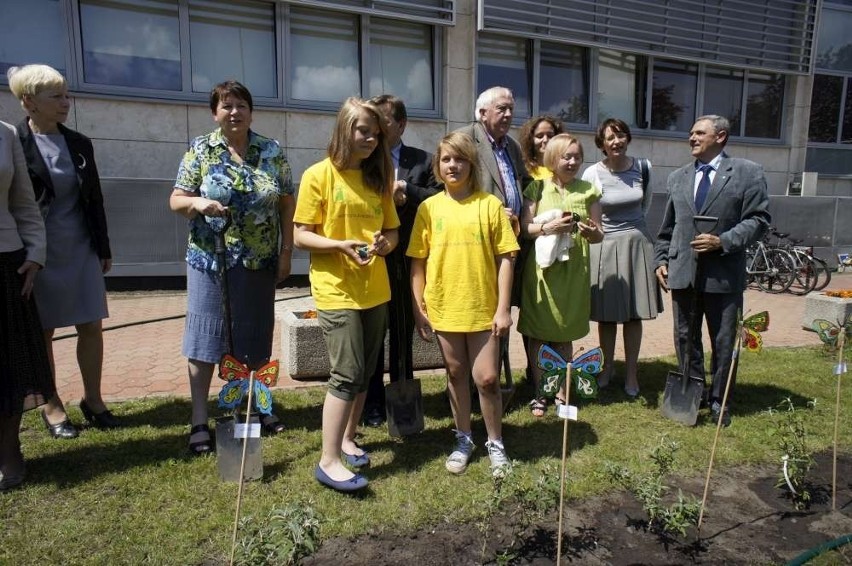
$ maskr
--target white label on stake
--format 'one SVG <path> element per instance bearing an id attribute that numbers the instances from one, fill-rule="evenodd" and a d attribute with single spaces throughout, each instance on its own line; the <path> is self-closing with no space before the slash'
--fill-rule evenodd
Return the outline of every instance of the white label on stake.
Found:
<path id="1" fill-rule="evenodd" d="M 561 418 L 576 421 L 578 420 L 578 409 L 576 406 L 568 405 L 557 405 L 557 416 Z"/>
<path id="2" fill-rule="evenodd" d="M 837 364 L 835 367 L 835 375 L 838 375 L 845 374 L 847 371 L 846 363 L 844 361 L 843 363 Z"/>
<path id="3" fill-rule="evenodd" d="M 243 438 L 261 438 L 261 428 L 260 423 L 251 423 L 247 427 L 245 423 L 236 423 L 234 430 L 234 438 L 240 439 Z"/>

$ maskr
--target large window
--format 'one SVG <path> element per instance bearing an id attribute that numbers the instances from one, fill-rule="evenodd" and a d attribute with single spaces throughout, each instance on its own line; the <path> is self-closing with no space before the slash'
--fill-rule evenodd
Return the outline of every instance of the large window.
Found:
<path id="1" fill-rule="evenodd" d="M 352 95 L 361 96 L 360 84 L 357 16 L 318 12 L 311 10 L 291 12 L 289 41 L 290 61 L 289 81 L 292 98 L 298 101 L 338 102 Z"/>
<path id="2" fill-rule="evenodd" d="M 511 89 L 515 99 L 515 116 L 519 118 L 529 118 L 533 112 L 531 101 L 531 66 L 527 50 L 527 40 L 501 37 L 492 37 L 481 35 L 479 41 L 477 76 L 478 93 L 495 86 L 503 86 Z"/>
<path id="3" fill-rule="evenodd" d="M 414 108 L 431 109 L 435 107 L 435 99 L 432 87 L 434 81 L 432 43 L 432 29 L 428 26 L 412 23 L 376 18 L 371 18 L 370 39 L 369 95 L 373 96 L 385 93 L 393 93 L 404 100 L 408 109 Z"/>
<path id="4" fill-rule="evenodd" d="M 376 3 L 368 12 L 342 2 L 340 12 L 329 8 L 329 2 L 288 2 L 277 0 L 2 0 L 4 18 L 17 23 L 0 34 L 0 69 L 31 62 L 47 62 L 65 74 L 73 91 L 186 100 L 205 100 L 212 86 L 230 77 L 246 84 L 259 104 L 334 110 L 346 97 L 391 93 L 403 98 L 413 115 L 432 116 L 439 115 L 440 24 L 453 22 L 454 6 L 450 0 L 416 0 L 407 10 L 393 11 L 388 3 Z"/>
<path id="5" fill-rule="evenodd" d="M 59 0 L 4 0 L 0 9 L 4 23 L 0 39 L 0 75 L 4 76 L 9 67 L 26 63 L 38 62 L 50 65 L 64 74 L 66 70 L 66 55 L 67 49 L 62 26 L 63 19 Z"/>
<path id="6" fill-rule="evenodd" d="M 477 88 L 479 92 L 493 85 L 507 86 L 516 93 L 516 124 L 533 115 L 545 113 L 557 115 L 566 123 L 591 129 L 607 118 L 618 117 L 635 128 L 662 132 L 688 132 L 697 116 L 705 114 L 719 114 L 728 117 L 732 125 L 731 136 L 776 140 L 781 138 L 785 77 L 779 74 L 721 67 L 621 52 L 609 49 L 586 47 L 483 33 L 479 37 L 478 47 Z"/>
<path id="7" fill-rule="evenodd" d="M 808 138 L 809 142 L 806 169 L 829 175 L 852 175 L 851 153 L 852 147 L 852 37 L 848 32 L 852 23 L 852 6 L 847 3 L 826 2 L 822 9 L 817 49 L 816 70 L 813 81 Z"/>

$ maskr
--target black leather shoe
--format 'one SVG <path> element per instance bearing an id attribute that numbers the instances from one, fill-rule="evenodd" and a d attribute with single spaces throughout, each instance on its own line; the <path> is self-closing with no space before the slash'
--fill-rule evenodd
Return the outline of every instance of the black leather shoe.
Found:
<path id="1" fill-rule="evenodd" d="M 62 422 L 55 424 L 51 424 L 48 420 L 43 410 L 41 413 L 41 417 L 49 433 L 53 438 L 70 439 L 77 438 L 79 435 L 79 431 L 67 417 Z"/>
<path id="2" fill-rule="evenodd" d="M 722 413 L 721 418 L 721 423 L 723 427 L 729 427 L 732 421 L 729 410 L 726 406 L 723 414 L 721 410 L 721 405 L 718 401 L 713 401 L 711 408 L 711 419 L 713 424 L 718 424 L 720 417 L 720 413 Z"/>
<path id="3" fill-rule="evenodd" d="M 382 426 L 385 422 L 385 416 L 381 410 L 377 407 L 371 407 L 366 410 L 364 416 L 363 420 L 365 425 L 371 427 L 378 427 Z"/>
<path id="4" fill-rule="evenodd" d="M 101 429 L 111 429 L 123 426 L 122 422 L 112 414 L 108 409 L 100 413 L 95 413 L 87 404 L 85 400 L 81 400 L 79 406 L 86 420 L 95 427 Z"/>

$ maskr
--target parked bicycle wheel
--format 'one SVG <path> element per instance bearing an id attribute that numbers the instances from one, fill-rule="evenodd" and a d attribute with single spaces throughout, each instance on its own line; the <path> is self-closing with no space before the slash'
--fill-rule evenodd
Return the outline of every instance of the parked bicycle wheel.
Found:
<path id="1" fill-rule="evenodd" d="M 803 251 L 794 250 L 790 251 L 795 262 L 795 278 L 787 291 L 795 295 L 805 295 L 814 290 L 819 278 L 818 267 L 814 258 Z"/>
<path id="2" fill-rule="evenodd" d="M 816 266 L 817 278 L 817 282 L 813 290 L 816 291 L 820 291 L 826 288 L 831 281 L 832 273 L 826 262 L 820 258 L 812 256 Z"/>
<path id="3" fill-rule="evenodd" d="M 789 289 L 795 278 L 795 261 L 789 252 L 778 249 L 766 249 L 765 254 L 766 260 L 768 264 L 764 266 L 759 264 L 763 262 L 763 257 L 759 258 L 758 263 L 759 271 L 764 272 L 756 276 L 759 288 L 769 293 L 781 293 Z"/>

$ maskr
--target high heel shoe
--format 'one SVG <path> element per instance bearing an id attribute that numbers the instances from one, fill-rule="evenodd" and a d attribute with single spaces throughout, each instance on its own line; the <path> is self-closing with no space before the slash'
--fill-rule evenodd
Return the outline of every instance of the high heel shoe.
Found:
<path id="1" fill-rule="evenodd" d="M 122 422 L 117 418 L 107 409 L 99 413 L 95 413 L 88 405 L 85 400 L 80 400 L 79 407 L 86 420 L 97 428 L 102 429 L 113 429 L 123 426 Z"/>
<path id="2" fill-rule="evenodd" d="M 55 424 L 51 424 L 43 411 L 41 413 L 41 417 L 49 433 L 53 438 L 70 439 L 77 438 L 79 435 L 79 431 L 70 420 L 67 416 L 62 422 Z"/>

